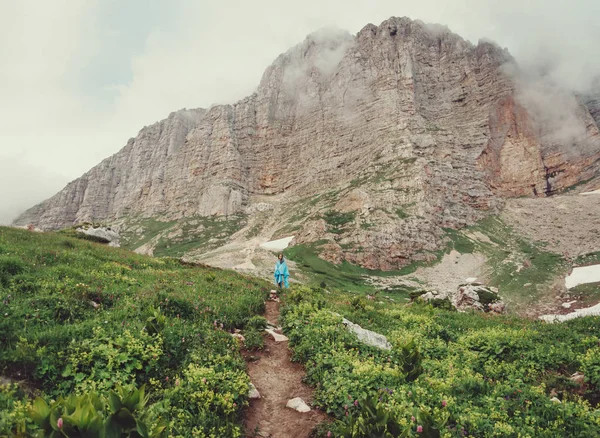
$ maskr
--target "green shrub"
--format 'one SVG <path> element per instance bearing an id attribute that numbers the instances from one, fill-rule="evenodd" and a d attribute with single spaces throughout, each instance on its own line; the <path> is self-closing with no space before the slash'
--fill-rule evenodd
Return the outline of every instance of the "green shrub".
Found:
<path id="1" fill-rule="evenodd" d="M 589 349 L 581 360 L 582 367 L 582 371 L 585 377 L 586 381 L 592 385 L 598 390 L 600 390 L 600 347 L 595 347 Z"/>
<path id="2" fill-rule="evenodd" d="M 257 331 L 262 331 L 266 329 L 267 327 L 267 320 L 264 316 L 256 315 L 249 318 L 246 323 L 245 326 L 246 329 L 253 329 Z"/>
<path id="3" fill-rule="evenodd" d="M 359 296 L 354 296 L 350 301 L 350 303 L 354 310 L 360 311 L 364 311 L 366 308 L 368 304 L 367 300 L 363 297 Z"/>
<path id="4" fill-rule="evenodd" d="M 251 351 L 258 350 L 262 350 L 264 347 L 264 337 L 263 332 L 256 329 L 251 328 L 243 331 L 245 332 L 243 334 L 245 339 L 244 344 L 245 348 Z"/>
<path id="5" fill-rule="evenodd" d="M 30 404 L 25 395 L 16 384 L 0 384 L 0 436 L 13 437 L 11 436 L 19 437 L 30 436 L 34 434 L 34 426 L 28 415 L 28 411 L 30 408 Z"/>
<path id="6" fill-rule="evenodd" d="M 81 395 L 72 395 L 66 398 L 61 397 L 49 404 L 42 398 L 37 397 L 29 411 L 29 416 L 37 425 L 42 430 L 43 436 L 54 437 L 66 436 L 71 437 L 97 437 L 116 436 L 156 438 L 166 436 L 166 424 L 150 417 L 146 408 L 148 399 L 145 394 L 145 387 L 138 389 L 125 390 L 119 387 L 115 391 L 111 391 L 107 399 L 99 397 L 96 393 L 92 392 Z"/>
<path id="7" fill-rule="evenodd" d="M 242 437 L 241 426 L 236 424 L 237 411 L 246 403 L 249 389 L 249 379 L 243 370 L 229 370 L 217 371 L 211 367 L 204 367 L 191 363 L 183 372 L 182 376 L 172 379 L 173 385 L 165 391 L 165 400 L 170 418 L 170 427 L 173 435 L 186 435 L 192 430 L 200 436 L 231 437 Z"/>
<path id="8" fill-rule="evenodd" d="M 0 255 L 0 285 L 8 286 L 11 277 L 15 276 L 25 271 L 26 267 L 25 263 L 18 256 L 6 255 Z"/>
<path id="9" fill-rule="evenodd" d="M 449 311 L 456 311 L 456 309 L 452 304 L 452 303 L 449 298 L 445 298 L 443 299 L 439 298 L 435 298 L 433 299 L 428 301 L 428 302 L 432 307 Z"/>
<path id="10" fill-rule="evenodd" d="M 137 384 L 144 374 L 152 373 L 156 368 L 163 353 L 163 340 L 160 334 L 149 335 L 145 330 L 136 333 L 126 329 L 119 334 L 114 335 L 99 327 L 94 329 L 92 338 L 73 342 L 67 347 L 65 358 L 66 365 L 62 373 L 64 380 L 60 385 L 66 393 L 75 390 L 80 392 L 95 391 L 105 392 L 120 385 L 130 387 Z"/>
<path id="11" fill-rule="evenodd" d="M 347 212 L 345 213 L 334 210 L 329 210 L 324 213 L 323 218 L 328 226 L 328 231 L 335 234 L 340 234 L 346 231 L 344 226 L 355 221 L 356 212 Z"/>

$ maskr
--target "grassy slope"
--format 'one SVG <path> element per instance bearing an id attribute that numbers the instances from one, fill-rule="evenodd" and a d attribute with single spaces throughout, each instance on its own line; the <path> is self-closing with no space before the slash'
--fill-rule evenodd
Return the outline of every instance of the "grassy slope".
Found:
<path id="1" fill-rule="evenodd" d="M 385 424 L 384 415 L 397 436 L 471 436 L 528 437 L 597 436 L 600 432 L 600 412 L 597 405 L 600 395 L 600 352 L 598 344 L 599 317 L 581 319 L 555 325 L 513 317 L 451 312 L 424 306 L 408 306 L 389 303 L 370 302 L 353 294 L 303 291 L 289 295 L 285 301 L 283 326 L 290 339 L 295 358 L 308 365 L 308 382 L 316 386 L 315 402 L 341 421 L 322 429 L 322 437 L 332 430 L 332 436 L 364 436 L 359 433 L 353 435 L 352 428 L 365 427 L 373 433 L 377 424 Z M 340 314 L 363 327 L 386 335 L 394 348 L 389 352 L 366 346 L 344 331 L 340 317 L 329 312 Z M 416 349 L 420 354 L 423 371 L 415 381 L 406 376 L 413 358 L 408 353 Z M 581 388 L 568 379 L 576 370 L 586 373 L 587 386 Z M 377 420 L 361 407 L 370 402 L 372 411 L 382 413 Z M 416 433 L 418 424 L 424 428 L 423 434 Z M 563 403 L 550 401 L 555 394 Z"/>
<path id="2" fill-rule="evenodd" d="M 197 266 L 182 265 L 178 260 L 152 258 L 52 233 L 39 234 L 0 226 L 0 375 L 27 382 L 26 386 L 50 397 L 95 389 L 102 393 L 120 384 L 139 386 L 149 384 L 153 402 L 163 402 L 167 396 L 173 401 L 160 411 L 182 435 L 188 435 L 195 420 L 199 426 L 214 427 L 219 422 L 232 429 L 246 396 L 240 389 L 245 385 L 245 366 L 236 343 L 227 332 L 212 327 L 215 321 L 226 329 L 243 326 L 248 318 L 263 311 L 267 283 L 232 272 Z M 191 391 L 179 397 L 182 401 L 194 393 L 209 397 L 195 386 L 193 372 L 198 376 L 214 377 L 216 387 L 211 391 L 219 397 L 228 397 L 229 404 L 207 401 L 206 412 L 179 413 L 189 408 L 177 404 L 178 396 L 173 391 Z M 187 374 L 191 387 L 173 387 L 174 378 L 180 375 L 182 382 Z M 217 382 L 221 377 L 236 382 L 235 388 Z M 0 436 L 10 420 L 0 418 Z M 157 316 L 162 323 L 149 323 L 147 319 Z M 202 368 L 189 371 L 190 364 Z M 231 407 L 234 400 L 238 401 L 236 410 Z"/>

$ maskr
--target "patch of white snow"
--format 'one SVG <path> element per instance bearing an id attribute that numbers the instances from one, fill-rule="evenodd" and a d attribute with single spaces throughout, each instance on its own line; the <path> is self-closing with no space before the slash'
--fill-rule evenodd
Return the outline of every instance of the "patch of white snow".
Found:
<path id="1" fill-rule="evenodd" d="M 275 251 L 281 251 L 288 247 L 290 243 L 294 238 L 294 236 L 290 236 L 284 238 L 271 241 L 260 244 L 260 247 L 268 250 Z"/>
<path id="2" fill-rule="evenodd" d="M 566 288 L 569 289 L 573 288 L 579 285 L 584 284 L 600 282 L 600 264 L 596 265 L 593 265 L 574 268 L 571 274 L 566 277 L 565 282 Z"/>

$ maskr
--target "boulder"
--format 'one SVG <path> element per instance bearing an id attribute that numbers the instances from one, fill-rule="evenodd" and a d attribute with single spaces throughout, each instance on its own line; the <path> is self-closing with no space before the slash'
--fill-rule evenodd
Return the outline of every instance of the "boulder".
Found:
<path id="1" fill-rule="evenodd" d="M 505 310 L 505 304 L 501 299 L 496 288 L 489 287 L 476 283 L 460 285 L 454 297 L 453 303 L 457 309 L 461 311 L 474 310 L 498 313 L 503 313 Z"/>
<path id="2" fill-rule="evenodd" d="M 355 333 L 359 341 L 372 346 L 386 350 L 391 350 L 392 347 L 385 336 L 369 330 L 363 328 L 358 325 L 353 323 L 345 318 L 343 318 L 343 323 L 349 331 Z"/>
<path id="3" fill-rule="evenodd" d="M 299 397 L 298 397 L 291 399 L 287 402 L 286 407 L 292 409 L 293 409 L 299 412 L 304 413 L 311 411 L 310 407 Z"/>
<path id="4" fill-rule="evenodd" d="M 259 392 L 253 383 L 250 383 L 249 392 L 248 397 L 251 399 L 260 399 L 261 397 L 260 393 Z"/>

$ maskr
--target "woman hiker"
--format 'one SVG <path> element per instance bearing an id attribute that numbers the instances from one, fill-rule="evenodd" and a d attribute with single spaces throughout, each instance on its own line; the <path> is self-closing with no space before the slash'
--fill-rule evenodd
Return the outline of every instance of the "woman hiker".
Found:
<path id="1" fill-rule="evenodd" d="M 278 255 L 278 259 L 275 266 L 274 275 L 276 283 L 280 289 L 285 286 L 287 288 L 290 286 L 288 281 L 289 275 L 289 271 L 286 263 L 281 252 Z"/>

